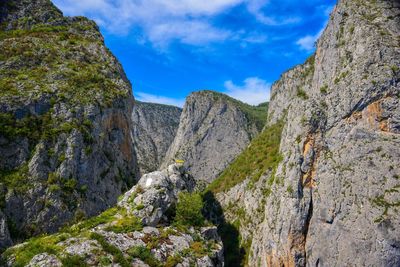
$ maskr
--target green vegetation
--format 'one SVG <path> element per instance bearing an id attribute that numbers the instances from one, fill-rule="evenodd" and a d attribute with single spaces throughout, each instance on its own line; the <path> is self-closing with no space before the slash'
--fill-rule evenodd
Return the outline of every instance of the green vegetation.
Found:
<path id="1" fill-rule="evenodd" d="M 72 255 L 74 256 L 69 255 L 61 259 L 61 261 L 63 265 L 63 267 L 87 267 L 89 266 L 86 262 L 84 257 L 80 257 L 79 255 Z"/>
<path id="2" fill-rule="evenodd" d="M 129 216 L 125 213 L 121 218 L 117 220 L 114 224 L 107 227 L 106 230 L 108 231 L 112 231 L 116 233 L 125 233 L 137 231 L 141 231 L 143 227 L 141 222 L 138 218 L 133 216 Z"/>
<path id="3" fill-rule="evenodd" d="M 388 194 L 398 194 L 400 191 L 400 184 L 399 184 L 390 189 L 385 190 L 384 194 L 370 200 L 370 201 L 373 205 L 384 209 L 382 213 L 379 217 L 374 220 L 375 223 L 379 223 L 383 221 L 387 218 L 389 210 L 392 209 L 397 213 L 397 210 L 400 206 L 400 201 L 393 201 L 391 202 L 385 199 Z"/>
<path id="4" fill-rule="evenodd" d="M 307 100 L 309 98 L 307 94 L 303 89 L 299 87 L 297 90 L 297 94 L 296 92 L 297 97 L 302 98 L 300 99 Z"/>
<path id="5" fill-rule="evenodd" d="M 393 65 L 390 67 L 393 73 L 394 74 L 395 74 L 399 71 L 399 67 L 397 65 Z"/>
<path id="6" fill-rule="evenodd" d="M 211 94 L 213 95 L 215 100 L 222 99 L 230 102 L 239 107 L 239 108 L 246 116 L 249 121 L 255 123 L 260 132 L 263 128 L 267 120 L 269 102 L 262 103 L 257 106 L 252 106 L 235 99 L 228 96 L 224 94 L 213 91 L 205 90 L 197 93 L 204 94 Z"/>
<path id="7" fill-rule="evenodd" d="M 176 225 L 189 226 L 200 226 L 204 225 L 205 219 L 202 213 L 204 203 L 200 194 L 196 193 L 190 193 L 180 192 L 178 202 L 176 206 L 176 213 L 174 221 Z"/>
<path id="8" fill-rule="evenodd" d="M 315 54 L 313 54 L 307 59 L 305 63 L 307 67 L 304 72 L 303 74 L 303 78 L 305 79 L 311 75 L 315 74 L 314 73 L 315 67 Z"/>
<path id="9" fill-rule="evenodd" d="M 10 113 L 0 113 L 0 135 L 5 137 L 8 139 L 14 139 L 18 137 L 27 137 L 31 140 L 38 140 L 40 137 L 40 133 L 39 129 L 41 128 L 42 122 L 40 118 L 33 116 L 26 116 L 25 118 L 18 120 Z"/>
<path id="10" fill-rule="evenodd" d="M 326 84 L 324 85 L 320 88 L 320 92 L 323 94 L 326 94 L 328 91 L 328 87 Z"/>
<path id="11" fill-rule="evenodd" d="M 65 227 L 60 232 L 69 233 L 73 235 L 77 235 L 83 231 L 88 230 L 97 226 L 101 224 L 104 224 L 112 221 L 115 219 L 115 215 L 119 212 L 123 212 L 121 210 L 115 207 L 105 211 L 99 215 L 84 221 L 71 226 Z"/>
<path id="12" fill-rule="evenodd" d="M 62 250 L 61 246 L 55 245 L 59 242 L 63 241 L 65 237 L 62 235 L 52 235 L 52 236 L 32 238 L 22 245 L 8 249 L 2 256 L 6 258 L 12 255 L 15 257 L 14 267 L 21 267 L 26 266 L 29 262 L 35 255 L 43 253 L 56 254 Z"/>
<path id="13" fill-rule="evenodd" d="M 107 58 L 98 56 L 98 52 L 85 49 L 89 44 L 96 45 L 98 51 L 103 45 L 101 39 L 96 39 L 98 33 L 90 22 L 77 21 L 64 26 L 54 26 L 42 24 L 35 25 L 28 29 L 23 29 L 1 32 L 2 49 L 0 53 L 0 60 L 6 60 L 19 68 L 12 68 L 2 69 L 2 77 L 0 81 L 1 92 L 0 97 L 7 97 L 11 99 L 17 96 L 24 97 L 31 95 L 35 98 L 45 95 L 52 95 L 54 103 L 60 100 L 78 104 L 92 103 L 96 101 L 105 106 L 109 106 L 115 98 L 128 96 L 129 89 L 127 84 L 121 86 L 119 68 L 114 62 L 114 58 L 109 54 Z M 77 57 L 77 52 L 81 55 Z"/>
<path id="14" fill-rule="evenodd" d="M 108 243 L 103 236 L 97 233 L 92 232 L 90 235 L 90 238 L 99 242 L 105 252 L 109 253 L 114 256 L 113 257 L 113 262 L 118 264 L 123 267 L 129 267 L 131 266 L 121 251 L 116 247 Z"/>
<path id="15" fill-rule="evenodd" d="M 26 163 L 17 169 L 9 171 L 4 170 L 0 170 L 0 183 L 4 184 L 7 188 L 9 190 L 13 190 L 19 193 L 23 193 L 27 191 L 31 186 L 27 181 L 28 171 L 28 166 Z"/>
<path id="16" fill-rule="evenodd" d="M 281 136 L 284 124 L 283 119 L 267 128 L 251 142 L 250 146 L 238 156 L 236 160 L 214 181 L 209 185 L 208 189 L 215 193 L 228 190 L 232 187 L 242 182 L 249 177 L 252 184 L 258 181 L 262 174 L 263 174 L 268 170 L 273 171 L 282 159 L 282 156 L 279 151 Z"/>
<path id="17" fill-rule="evenodd" d="M 133 258 L 138 258 L 140 259 L 151 267 L 159 267 L 163 266 L 161 264 L 154 256 L 151 252 L 151 250 L 146 247 L 142 246 L 137 246 L 128 250 L 128 254 Z"/>

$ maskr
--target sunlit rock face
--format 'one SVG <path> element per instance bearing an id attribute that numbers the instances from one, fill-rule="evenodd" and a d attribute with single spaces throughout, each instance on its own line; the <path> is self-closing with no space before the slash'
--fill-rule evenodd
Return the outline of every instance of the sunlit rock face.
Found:
<path id="1" fill-rule="evenodd" d="M 0 40 L 0 125 L 0 193 L 2 213 L 0 217 L 1 234 L 0 246 L 5 247 L 12 243 L 43 232 L 54 232 L 66 223 L 95 215 L 116 203 L 118 196 L 132 186 L 138 177 L 137 162 L 131 134 L 131 116 L 133 105 L 131 86 L 117 60 L 104 45 L 103 38 L 94 22 L 82 17 L 65 17 L 49 0 L 21 1 L 9 1 L 0 2 L 1 35 Z"/>

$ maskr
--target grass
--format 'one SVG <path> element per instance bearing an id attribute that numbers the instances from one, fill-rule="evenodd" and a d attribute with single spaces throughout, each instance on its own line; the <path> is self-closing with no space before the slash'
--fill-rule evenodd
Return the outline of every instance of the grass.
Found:
<path id="1" fill-rule="evenodd" d="M 90 266 L 86 263 L 85 258 L 78 255 L 69 255 L 61 259 L 61 261 L 63 265 L 63 267 L 86 267 Z"/>
<path id="2" fill-rule="evenodd" d="M 124 215 L 114 223 L 106 228 L 107 231 L 111 231 L 117 233 L 125 233 L 137 231 L 141 231 L 143 228 L 143 226 L 140 220 L 136 217 Z"/>
<path id="3" fill-rule="evenodd" d="M 101 224 L 103 224 L 111 222 L 115 219 L 115 215 L 120 211 L 118 208 L 114 207 L 105 211 L 99 215 L 71 226 L 64 227 L 60 232 L 69 233 L 76 235 L 85 230 L 87 230 L 95 227 Z"/>
<path id="4" fill-rule="evenodd" d="M 130 258 L 138 258 L 151 267 L 160 267 L 162 266 L 160 262 L 155 258 L 150 249 L 144 246 L 136 246 L 128 250 L 128 254 L 132 257 Z"/>
<path id="5" fill-rule="evenodd" d="M 113 255 L 113 261 L 114 263 L 118 263 L 121 267 L 129 267 L 131 266 L 121 251 L 116 247 L 108 243 L 105 238 L 101 235 L 94 232 L 90 234 L 90 238 L 99 242 L 102 247 L 104 251 L 112 255 Z"/>
<path id="6" fill-rule="evenodd" d="M 258 136 L 253 140 L 247 149 L 243 151 L 225 171 L 214 181 L 209 185 L 208 190 L 216 193 L 229 190 L 229 189 L 245 180 L 246 178 L 250 178 L 250 182 L 254 184 L 267 170 L 274 170 L 278 165 L 282 159 L 282 155 L 279 153 L 279 149 L 282 131 L 284 124 L 282 119 L 279 122 L 267 128 Z"/>
<path id="7" fill-rule="evenodd" d="M 22 245 L 17 247 L 9 248 L 1 257 L 6 258 L 12 255 L 15 259 L 14 262 L 13 267 L 22 267 L 27 265 L 34 256 L 38 254 L 45 253 L 56 255 L 62 250 L 61 246 L 56 245 L 56 243 L 60 242 L 64 239 L 64 235 L 52 235 L 54 236 L 49 236 L 32 238 Z"/>

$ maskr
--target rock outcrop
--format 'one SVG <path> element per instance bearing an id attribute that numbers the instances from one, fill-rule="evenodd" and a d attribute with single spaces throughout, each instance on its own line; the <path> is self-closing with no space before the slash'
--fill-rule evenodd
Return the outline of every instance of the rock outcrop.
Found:
<path id="1" fill-rule="evenodd" d="M 171 206 L 177 202 L 178 192 L 185 190 L 192 192 L 195 186 L 195 182 L 192 177 L 182 171 L 182 167 L 175 165 L 170 165 L 168 168 L 162 171 L 157 171 L 144 175 L 137 184 L 131 190 L 126 193 L 118 205 L 124 208 L 128 211 L 139 217 L 144 225 L 153 226 L 158 225 L 163 218 L 163 216 Z M 141 205 L 141 209 L 136 208 Z"/>
<path id="2" fill-rule="evenodd" d="M 98 216 L 72 226 L 55 235 L 41 237 L 8 249 L 2 256 L 6 266 L 26 266 L 49 267 L 62 266 L 67 263 L 77 266 L 173 266 L 183 267 L 196 266 L 203 267 L 224 266 L 222 242 L 214 226 L 200 227 L 173 227 L 166 212 L 178 202 L 178 193 L 184 191 L 191 191 L 194 187 L 194 181 L 180 166 L 172 165 L 166 169 L 147 174 L 140 179 L 139 183 L 124 195 L 117 207 L 109 210 Z M 35 251 L 29 250 L 35 246 Z"/>
<path id="3" fill-rule="evenodd" d="M 327 27 L 318 42 L 316 53 L 306 63 L 287 72 L 273 85 L 269 113 L 269 120 L 266 130 L 281 128 L 282 133 L 274 131 L 281 139 L 274 144 L 279 146 L 279 160 L 260 174 L 254 170 L 247 172 L 246 162 L 235 162 L 233 167 L 246 173 L 247 178 L 231 182 L 236 178 L 235 173 L 225 175 L 213 185 L 212 189 L 225 210 L 225 219 L 238 225 L 244 248 L 248 249 L 248 266 L 400 266 L 400 218 L 399 214 L 400 160 L 400 86 L 399 82 L 400 74 L 400 3 L 396 1 L 375 0 L 369 1 L 340 0 L 332 13 Z M 265 158 L 276 157 L 276 153 L 266 154 Z"/>
<path id="4" fill-rule="evenodd" d="M 178 130 L 175 138 L 167 153 L 166 157 L 162 165 L 165 167 L 176 159 L 185 161 L 184 165 L 196 180 L 201 180 L 208 183 L 214 180 L 227 166 L 249 143 L 252 138 L 257 135 L 262 128 L 266 119 L 266 110 L 265 106 L 260 108 L 250 106 L 222 94 L 210 91 L 201 91 L 190 94 L 187 99 L 181 116 Z"/>
<path id="5" fill-rule="evenodd" d="M 164 158 L 169 147 L 174 139 L 179 126 L 179 122 L 182 109 L 172 106 L 142 102 L 136 101 L 133 110 L 132 114 L 133 130 L 132 130 L 140 172 L 142 174 L 151 172 L 157 170 L 160 166 Z"/>
<path id="6" fill-rule="evenodd" d="M 95 23 L 81 17 L 66 17 L 48 0 L 7 0 L 0 3 L 0 159 L 0 199 L 2 212 L 0 218 L 0 247 L 10 245 L 11 240 L 18 241 L 43 232 L 54 232 L 66 223 L 95 215 L 115 204 L 119 195 L 132 186 L 138 176 L 137 163 L 131 133 L 131 118 L 133 98 L 130 84 L 117 60 L 104 45 L 103 39 Z"/>

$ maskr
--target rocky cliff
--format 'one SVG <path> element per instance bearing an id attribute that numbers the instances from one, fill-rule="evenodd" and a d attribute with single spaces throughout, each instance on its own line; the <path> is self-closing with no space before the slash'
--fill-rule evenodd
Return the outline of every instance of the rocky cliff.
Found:
<path id="1" fill-rule="evenodd" d="M 1 201 L 0 224 L 0 247 L 8 246 L 12 243 L 42 232 L 53 232 L 66 223 L 95 215 L 116 203 L 118 195 L 132 186 L 137 177 L 137 164 L 131 134 L 131 118 L 133 99 L 130 84 L 117 60 L 104 45 L 103 39 L 95 23 L 81 17 L 66 18 L 49 0 L 7 0 L 0 3 L 0 177 L 0 197 Z"/>
<path id="2" fill-rule="evenodd" d="M 202 180 L 208 183 L 214 180 L 227 166 L 249 143 L 252 138 L 257 135 L 262 128 L 266 120 L 266 106 L 258 107 L 252 107 L 222 94 L 210 91 L 201 91 L 190 94 L 187 99 L 181 116 L 178 130 L 175 138 L 167 153 L 167 154 L 162 166 L 166 166 L 176 159 L 185 161 L 184 165 L 196 180 Z"/>
<path id="3" fill-rule="evenodd" d="M 181 194 L 185 191 L 191 192 L 195 185 L 194 180 L 186 173 L 182 167 L 171 165 L 166 169 L 144 175 L 137 184 L 122 197 L 117 206 L 104 212 L 100 215 L 67 228 L 55 235 L 40 237 L 9 249 L 3 254 L 3 258 L 5 266 L 29 266 L 46 267 L 69 266 L 150 266 L 154 267 L 169 266 L 187 267 L 192 266 L 207 267 L 224 266 L 221 240 L 218 235 L 216 227 L 199 224 L 194 226 L 194 220 L 190 221 L 191 225 L 182 224 L 186 221 L 179 221 L 175 218 L 172 225 L 171 211 L 176 207 L 176 217 L 183 215 L 185 220 L 191 217 L 196 209 L 201 212 L 201 206 L 193 206 L 197 198 L 191 199 L 188 193 L 182 195 L 190 198 L 183 203 L 185 199 Z M 185 207 L 192 204 L 189 210 Z"/>
<path id="4" fill-rule="evenodd" d="M 180 116 L 182 111 L 183 110 L 177 107 L 136 101 L 133 110 L 132 115 L 133 129 L 132 127 L 133 138 L 137 154 L 139 167 L 142 174 L 157 170 L 160 166 L 165 156 L 168 149 L 175 137 L 179 124 Z"/>
<path id="5" fill-rule="evenodd" d="M 353 0 L 340 0 L 331 15 L 328 25 L 318 42 L 315 55 L 309 58 L 306 63 L 287 72 L 273 85 L 269 113 L 269 122 L 263 133 L 251 143 L 249 147 L 210 187 L 223 207 L 225 219 L 239 229 L 242 247 L 249 252 L 245 255 L 249 266 L 400 266 L 400 217 L 399 213 L 400 197 L 400 167 L 398 163 L 400 158 L 400 42 L 400 3 L 396 1 L 374 0 L 361 1 Z M 258 152 L 262 154 L 253 156 L 262 163 L 242 160 L 243 155 L 251 155 Z"/>

